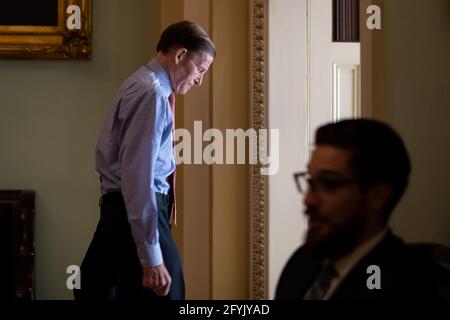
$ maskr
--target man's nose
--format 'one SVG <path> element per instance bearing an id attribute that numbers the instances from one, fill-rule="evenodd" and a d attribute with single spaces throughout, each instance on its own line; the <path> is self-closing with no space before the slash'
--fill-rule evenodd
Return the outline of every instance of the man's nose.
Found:
<path id="1" fill-rule="evenodd" d="M 195 80 L 195 84 L 200 86 L 202 84 L 203 76 L 202 74 L 198 76 Z"/>
<path id="2" fill-rule="evenodd" d="M 304 202 L 304 205 L 308 207 L 308 206 L 317 205 L 319 202 L 319 197 L 317 194 L 317 192 L 310 187 L 309 186 L 304 197 L 303 204 Z"/>

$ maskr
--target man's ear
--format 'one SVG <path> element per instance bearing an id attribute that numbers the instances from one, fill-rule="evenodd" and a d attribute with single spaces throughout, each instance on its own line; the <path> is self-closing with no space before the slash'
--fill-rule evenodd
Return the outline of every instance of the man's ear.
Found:
<path id="1" fill-rule="evenodd" d="M 175 55 L 175 63 L 178 65 L 187 55 L 188 50 L 185 48 L 180 48 L 176 50 Z"/>
<path id="2" fill-rule="evenodd" d="M 378 211 L 376 212 L 382 211 L 391 195 L 393 191 L 393 189 L 392 185 L 384 182 L 378 182 L 374 184 L 374 185 L 370 187 L 368 200 L 369 202 L 369 208 L 374 211 Z"/>

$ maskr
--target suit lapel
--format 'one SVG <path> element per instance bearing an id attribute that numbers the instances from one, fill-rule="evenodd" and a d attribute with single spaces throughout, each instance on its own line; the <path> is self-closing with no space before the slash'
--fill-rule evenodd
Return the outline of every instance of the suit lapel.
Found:
<path id="1" fill-rule="evenodd" d="M 344 299 L 348 300 L 361 299 L 373 299 L 376 295 L 380 293 L 379 290 L 369 290 L 367 287 L 367 279 L 371 276 L 367 272 L 367 268 L 372 265 L 382 266 L 385 265 L 386 259 L 386 252 L 393 249 L 397 242 L 397 238 L 389 231 L 376 247 L 360 260 L 341 283 L 331 297 L 332 300 L 339 300 Z"/>

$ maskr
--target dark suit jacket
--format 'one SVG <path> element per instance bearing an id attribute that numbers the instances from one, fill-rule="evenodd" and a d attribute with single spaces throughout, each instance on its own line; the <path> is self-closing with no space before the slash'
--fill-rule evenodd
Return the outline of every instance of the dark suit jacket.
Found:
<path id="1" fill-rule="evenodd" d="M 406 244 L 399 238 L 388 232 L 381 242 L 356 264 L 347 276 L 339 285 L 331 297 L 330 300 L 379 300 L 402 299 L 433 299 L 438 298 L 437 291 L 434 284 L 433 274 L 435 265 L 428 261 L 415 256 Z M 323 261 L 313 259 L 305 254 L 303 248 L 299 248 L 293 255 L 285 267 L 280 278 L 276 292 L 276 299 L 287 300 L 302 299 L 308 289 L 316 278 Z M 369 290 L 366 283 L 371 274 L 367 274 L 367 268 L 371 265 L 376 265 L 380 267 L 381 275 L 381 290 Z"/>

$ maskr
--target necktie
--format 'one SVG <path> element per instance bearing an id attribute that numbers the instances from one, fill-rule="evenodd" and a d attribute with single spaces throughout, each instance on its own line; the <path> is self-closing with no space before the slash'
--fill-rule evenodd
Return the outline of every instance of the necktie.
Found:
<path id="1" fill-rule="evenodd" d="M 307 292 L 304 297 L 305 300 L 322 300 L 325 296 L 329 289 L 332 281 L 338 274 L 331 260 L 326 260 L 323 265 L 315 281 L 311 286 Z"/>
<path id="2" fill-rule="evenodd" d="M 176 194 L 175 190 L 176 182 L 176 167 L 174 171 L 168 178 L 168 181 L 171 187 L 171 193 L 173 201 L 170 218 L 171 222 L 175 225 L 176 225 Z M 175 138 L 175 95 L 173 92 L 169 97 L 169 103 L 173 118 L 173 129 L 172 127 L 173 138 L 174 140 Z M 175 139 L 172 144 L 174 145 Z"/>

